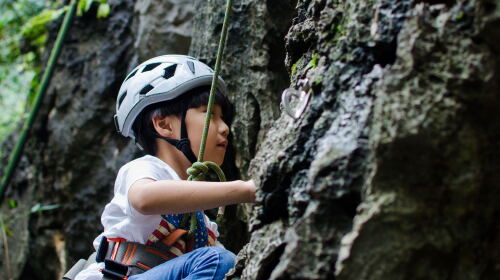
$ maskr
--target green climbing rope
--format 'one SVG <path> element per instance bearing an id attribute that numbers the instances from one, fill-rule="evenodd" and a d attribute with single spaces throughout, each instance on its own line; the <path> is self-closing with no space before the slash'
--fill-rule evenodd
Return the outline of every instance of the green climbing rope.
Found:
<path id="1" fill-rule="evenodd" d="M 224 182 L 226 181 L 226 177 L 221 169 L 216 163 L 209 161 L 203 162 L 196 162 L 186 171 L 190 175 L 187 180 L 204 181 L 207 174 L 211 170 L 217 174 L 219 181 Z M 191 213 L 190 223 L 189 236 L 192 236 L 196 227 L 196 215 L 193 213 Z M 220 207 L 216 222 L 219 223 L 223 216 L 223 212 Z M 183 225 L 185 225 L 185 220 L 183 220 Z"/>
<path id="2" fill-rule="evenodd" d="M 222 30 L 217 53 L 213 79 L 212 81 L 206 115 L 202 137 L 198 157 L 198 161 L 194 163 L 186 172 L 190 175 L 187 180 L 204 181 L 207 173 L 211 170 L 215 172 L 221 182 L 226 181 L 226 177 L 220 167 L 216 163 L 208 161 L 203 162 L 204 153 L 205 149 L 208 132 L 210 124 L 212 108 L 215 100 L 215 92 L 217 84 L 224 47 L 227 37 L 227 33 L 233 0 L 227 0 L 225 13 Z M 191 214 L 189 235 L 192 236 L 196 227 L 196 216 L 192 212 Z M 218 222 L 222 218 L 223 212 L 220 208 L 217 218 Z"/>
<path id="3" fill-rule="evenodd" d="M 204 154 L 207 136 L 209 128 L 211 116 L 211 113 L 215 97 L 215 92 L 218 79 L 223 51 L 227 36 L 227 33 L 232 4 L 232 0 L 227 0 L 225 15 L 223 23 L 222 31 L 219 43 L 218 50 L 216 58 L 216 62 L 213 79 L 212 81 L 207 109 L 206 117 L 202 137 L 200 148 L 198 156 L 198 162 L 202 162 Z"/>
<path id="4" fill-rule="evenodd" d="M 47 88 L 53 73 L 55 64 L 59 55 L 63 42 L 69 28 L 72 19 L 75 13 L 77 2 L 76 0 L 71 0 L 69 6 L 50 55 L 46 69 L 43 75 L 41 83 L 36 94 L 33 107 L 26 122 L 24 123 L 21 134 L 12 153 L 10 154 L 8 163 L 1 181 L 0 188 L 0 204 L 2 203 L 5 190 L 13 175 L 28 137 L 29 132 L 33 125 L 40 107 Z"/>

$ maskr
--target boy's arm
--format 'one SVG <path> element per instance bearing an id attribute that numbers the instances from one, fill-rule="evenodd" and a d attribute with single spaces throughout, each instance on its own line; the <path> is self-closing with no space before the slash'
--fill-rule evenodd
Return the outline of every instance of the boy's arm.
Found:
<path id="1" fill-rule="evenodd" d="M 207 182 L 175 180 L 163 180 L 157 181 L 150 179 L 140 179 L 131 186 L 128 194 L 128 198 L 131 204 L 136 210 L 145 215 L 186 213 L 201 210 L 209 209 L 232 204 L 251 202 L 255 202 L 255 185 L 253 181 Z"/>

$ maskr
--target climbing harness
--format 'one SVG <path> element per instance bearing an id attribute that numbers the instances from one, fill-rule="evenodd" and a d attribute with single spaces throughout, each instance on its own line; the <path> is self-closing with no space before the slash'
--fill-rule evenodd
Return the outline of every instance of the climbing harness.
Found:
<path id="1" fill-rule="evenodd" d="M 121 279 L 126 280 L 129 276 L 141 273 L 152 268 L 157 265 L 177 256 L 188 252 L 198 247 L 215 245 L 216 239 L 215 234 L 204 225 L 202 210 L 190 214 L 168 215 L 162 215 L 162 220 L 158 228 L 152 234 L 145 245 L 134 242 L 129 242 L 123 239 L 117 238 L 110 239 L 103 237 L 97 253 L 96 262 L 104 262 L 105 266 L 103 270 L 103 280 L 114 279 Z M 217 53 L 215 69 L 213 75 L 204 126 L 198 158 L 187 171 L 189 180 L 201 181 L 206 179 L 210 171 L 214 172 L 220 181 L 227 181 L 222 169 L 215 163 L 210 161 L 203 161 L 204 154 L 210 122 L 212 109 L 215 99 L 215 92 L 217 88 L 217 82 L 223 81 L 219 76 L 221 60 L 226 39 L 229 20 L 232 4 L 232 0 L 227 0 L 224 20 Z M 119 132 L 124 134 L 130 133 L 130 126 L 126 127 L 127 120 L 123 118 L 117 113 L 114 120 Z M 203 229 L 207 233 L 206 238 L 201 238 L 201 243 L 193 237 Z M 217 217 L 218 222 L 222 218 L 224 207 L 220 207 Z M 176 146 L 180 146 L 179 142 L 163 139 Z M 123 94 L 122 102 L 127 92 L 121 90 L 118 97 L 120 101 L 120 94 Z M 126 79 L 136 74 L 134 70 Z M 118 102 L 117 109 L 119 110 L 120 102 Z M 189 220 L 189 227 L 186 226 Z M 68 277 L 63 279 L 73 279 Z M 187 138 L 187 134 L 183 135 Z"/>
<path id="2" fill-rule="evenodd" d="M 96 262 L 104 262 L 104 267 L 101 271 L 103 274 L 103 279 L 127 279 L 129 276 L 142 273 L 156 266 L 181 255 L 194 249 L 194 244 L 182 239 L 189 232 L 184 229 L 175 228 L 170 224 L 165 226 L 173 230 L 167 233 L 163 239 L 158 242 L 143 244 L 135 242 L 129 242 L 121 238 L 110 238 L 102 237 L 96 257 Z M 209 238 L 203 246 L 214 246 L 216 238 L 214 233 L 208 229 Z"/>
<path id="3" fill-rule="evenodd" d="M 45 94 L 53 73 L 56 62 L 59 56 L 62 45 L 65 38 L 71 22 L 76 10 L 77 2 L 76 0 L 71 0 L 62 24 L 59 31 L 53 48 L 50 55 L 45 72 L 44 73 L 39 87 L 35 96 L 33 107 L 26 122 L 24 123 L 21 134 L 12 153 L 10 154 L 8 163 L 4 175 L 0 184 L 0 205 L 3 200 L 4 192 L 12 177 L 28 137 L 29 132 L 33 125 L 42 103 L 43 98 Z"/>
<path id="4" fill-rule="evenodd" d="M 63 279 L 68 280 L 74 279 L 79 272 L 95 262 L 104 262 L 104 267 L 100 270 L 103 274 L 103 279 L 127 279 L 129 276 L 142 273 L 164 262 L 191 251 L 197 247 L 192 238 L 185 241 L 184 237 L 189 233 L 188 230 L 176 227 L 177 224 L 170 223 L 166 220 L 162 220 L 161 224 L 165 231 L 157 231 L 152 234 L 153 239 L 149 238 L 145 245 L 137 242 L 130 242 L 122 238 L 110 238 L 102 237 L 97 252 L 91 255 L 87 261 L 81 259 L 66 273 Z M 217 238 L 214 232 L 207 228 L 207 238 L 202 246 L 214 246 Z"/>

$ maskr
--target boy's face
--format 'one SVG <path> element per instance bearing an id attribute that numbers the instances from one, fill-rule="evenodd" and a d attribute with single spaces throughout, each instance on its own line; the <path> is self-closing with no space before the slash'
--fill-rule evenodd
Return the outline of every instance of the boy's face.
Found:
<path id="1" fill-rule="evenodd" d="M 216 104 L 212 108 L 212 114 L 205 149 L 203 161 L 212 161 L 219 165 L 223 163 L 225 154 L 228 144 L 227 138 L 229 133 L 229 128 L 222 118 L 222 111 L 220 106 Z M 192 108 L 187 110 L 185 121 L 189 139 L 191 143 L 191 147 L 194 154 L 198 156 L 200 148 L 206 114 L 207 106 L 204 105 L 196 108 Z"/>

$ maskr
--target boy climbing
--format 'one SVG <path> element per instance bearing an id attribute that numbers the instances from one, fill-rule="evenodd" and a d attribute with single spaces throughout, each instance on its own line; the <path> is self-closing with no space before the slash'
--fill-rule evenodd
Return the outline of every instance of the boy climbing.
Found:
<path id="1" fill-rule="evenodd" d="M 208 219 L 203 210 L 231 204 L 255 201 L 255 186 L 253 181 L 212 182 L 188 181 L 187 168 L 198 159 L 194 156 L 200 151 L 201 139 L 209 95 L 209 86 L 214 75 L 212 69 L 194 58 L 180 55 L 166 55 L 151 59 L 139 65 L 127 76 L 120 89 L 117 99 L 115 123 L 121 135 L 133 138 L 147 155 L 125 164 L 119 171 L 115 182 L 113 199 L 106 206 L 101 218 L 105 230 L 94 241 L 98 262 L 89 266 L 77 275 L 76 280 L 125 279 L 135 280 L 164 279 L 222 279 L 227 271 L 234 265 L 234 255 L 217 242 L 217 225 Z M 231 114 L 230 104 L 225 95 L 225 82 L 219 78 L 216 95 L 205 146 L 204 160 L 222 164 L 228 143 L 229 128 L 226 123 Z"/>

